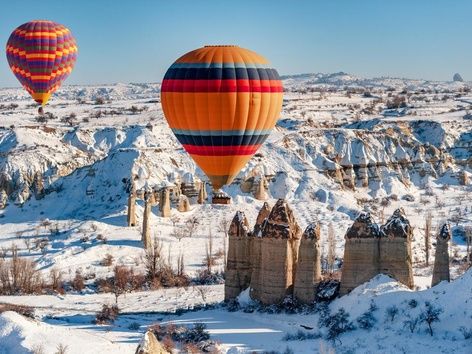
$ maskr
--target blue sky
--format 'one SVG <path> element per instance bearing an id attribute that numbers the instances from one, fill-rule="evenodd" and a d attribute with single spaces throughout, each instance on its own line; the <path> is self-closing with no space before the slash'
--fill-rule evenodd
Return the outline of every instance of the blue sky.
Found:
<path id="1" fill-rule="evenodd" d="M 127 82 L 159 82 L 170 64 L 180 55 L 206 44 L 236 44 L 253 50 L 267 57 L 280 74 L 345 71 L 360 76 L 372 77 L 385 75 L 414 78 L 450 80 L 455 72 L 459 72 L 466 80 L 472 80 L 472 1 L 468 0 L 333 0 L 329 1 L 303 0 L 282 1 L 276 0 L 229 1 L 217 0 L 172 0 L 167 1 L 151 0 L 40 0 L 2 0 L 0 7 L 0 43 L 6 43 L 11 31 L 19 25 L 33 19 L 49 19 L 63 24 L 71 29 L 78 42 L 79 54 L 76 68 L 66 82 L 72 84 Z M 17 85 L 17 81 L 9 69 L 5 55 L 0 55 L 0 87 Z"/>

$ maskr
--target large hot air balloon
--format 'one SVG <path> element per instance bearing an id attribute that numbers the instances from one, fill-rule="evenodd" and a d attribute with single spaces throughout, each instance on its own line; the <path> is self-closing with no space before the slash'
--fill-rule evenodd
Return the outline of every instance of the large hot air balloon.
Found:
<path id="1" fill-rule="evenodd" d="M 62 25 L 51 21 L 43 20 L 35 20 L 24 24 L 15 29 L 10 36 L 6 48 L 6 53 L 8 62 L 11 69 L 24 88 L 30 93 L 34 100 L 43 106 L 47 103 L 52 93 L 56 91 L 71 72 L 75 63 L 77 55 L 77 47 L 76 42 L 69 29 Z"/>
<path id="2" fill-rule="evenodd" d="M 280 114 L 283 98 L 283 87 L 277 71 L 271 67 L 266 59 L 254 52 L 237 46 L 217 45 L 200 48 L 183 55 L 166 72 L 161 89 L 161 100 L 164 113 L 170 127 L 181 144 L 211 181 L 215 192 L 225 185 L 229 184 L 245 165 L 268 137 Z"/>

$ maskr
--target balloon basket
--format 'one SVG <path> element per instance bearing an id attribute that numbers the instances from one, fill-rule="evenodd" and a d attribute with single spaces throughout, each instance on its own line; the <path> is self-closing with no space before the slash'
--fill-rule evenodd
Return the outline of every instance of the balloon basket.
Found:
<path id="1" fill-rule="evenodd" d="M 219 204 L 226 205 L 231 203 L 231 197 L 225 193 L 220 191 L 215 191 L 217 192 L 213 192 L 212 199 L 212 204 Z"/>

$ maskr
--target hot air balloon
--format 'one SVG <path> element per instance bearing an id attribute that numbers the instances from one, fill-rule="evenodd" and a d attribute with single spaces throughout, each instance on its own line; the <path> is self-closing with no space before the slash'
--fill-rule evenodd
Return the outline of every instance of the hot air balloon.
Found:
<path id="1" fill-rule="evenodd" d="M 10 36 L 7 43 L 6 50 L 7 60 L 12 71 L 25 89 L 30 93 L 34 100 L 43 106 L 47 103 L 52 93 L 56 91 L 71 72 L 75 63 L 77 55 L 77 47 L 76 42 L 69 29 L 62 25 L 51 21 L 43 20 L 35 20 L 24 24 L 15 29 Z"/>
<path id="2" fill-rule="evenodd" d="M 235 177 L 265 141 L 275 125 L 281 110 L 283 98 L 283 87 L 277 71 L 273 69 L 265 58 L 254 52 L 237 46 L 218 45 L 201 47 L 180 57 L 166 72 L 161 89 L 161 101 L 164 114 L 170 127 L 178 140 L 211 181 L 214 191 L 218 192 L 222 186 L 230 184 Z"/>

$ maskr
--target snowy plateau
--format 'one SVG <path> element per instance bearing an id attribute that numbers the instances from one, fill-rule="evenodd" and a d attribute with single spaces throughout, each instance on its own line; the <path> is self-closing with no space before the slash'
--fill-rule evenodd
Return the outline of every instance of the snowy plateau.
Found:
<path id="1" fill-rule="evenodd" d="M 204 322 L 216 353 L 472 353 L 472 269 L 468 269 L 466 235 L 472 230 L 472 82 L 438 82 L 392 78 L 360 78 L 344 73 L 306 74 L 282 77 L 285 92 L 282 114 L 268 140 L 225 191 L 233 199 L 230 205 L 199 204 L 192 200 L 189 212 L 179 212 L 173 204 L 170 218 L 161 218 L 158 206 L 151 210 L 151 230 L 167 263 L 176 270 L 179 262 L 192 282 L 184 287 L 158 286 L 129 291 L 118 297 L 119 314 L 113 323 L 97 324 L 94 319 L 104 304 L 115 304 L 115 294 L 99 290 L 98 280 L 113 277 L 115 266 L 124 266 L 139 275 L 146 272 L 141 232 L 144 203 L 138 199 L 137 210 L 138 226 L 128 228 L 126 219 L 130 175 L 136 175 L 136 187 L 169 185 L 177 176 L 206 181 L 205 177 L 174 137 L 164 118 L 160 103 L 160 83 L 64 86 L 52 98 L 42 119 L 28 94 L 20 88 L 0 88 L 0 257 L 6 263 L 15 253 L 31 262 L 46 283 L 55 277 L 63 284 L 63 290 L 45 289 L 39 294 L 0 295 L 0 353 L 56 353 L 61 345 L 67 347 L 66 353 L 134 353 L 148 326 L 173 324 L 187 326 Z M 344 296 L 334 299 L 326 308 L 293 313 L 257 309 L 245 292 L 239 297 L 240 308 L 233 312 L 223 305 L 224 284 L 200 285 L 195 280 L 201 272 L 208 248 L 208 233 L 212 233 L 214 253 L 224 254 L 227 243 L 221 226 L 239 210 L 244 212 L 252 226 L 263 203 L 241 188 L 245 181 L 262 174 L 268 178 L 268 201 L 272 206 L 279 197 L 286 199 L 302 229 L 315 221 L 321 222 L 321 247 L 326 254 L 328 225 L 334 226 L 337 271 L 342 263 L 345 232 L 359 213 L 367 210 L 380 224 L 401 206 L 414 229 L 412 257 L 416 289 L 409 289 L 385 275 L 379 275 Z M 425 221 L 429 213 L 434 230 L 448 221 L 453 231 L 449 248 L 452 281 L 431 287 L 435 232 L 427 266 L 424 243 Z M 333 314 L 343 307 L 355 327 L 333 340 L 329 340 L 320 319 L 328 311 Z M 424 321 L 418 320 L 428 304 L 439 310 L 439 321 L 432 323 L 433 337 Z M 184 227 L 196 219 L 191 237 L 179 237 L 178 229 Z M 372 325 L 362 329 L 357 320 L 366 312 L 371 313 Z M 214 257 L 213 272 L 224 272 L 224 256 Z M 9 309 L 20 304 L 34 313 L 27 317 Z M 85 282 L 79 291 L 71 285 L 79 273 Z"/>

